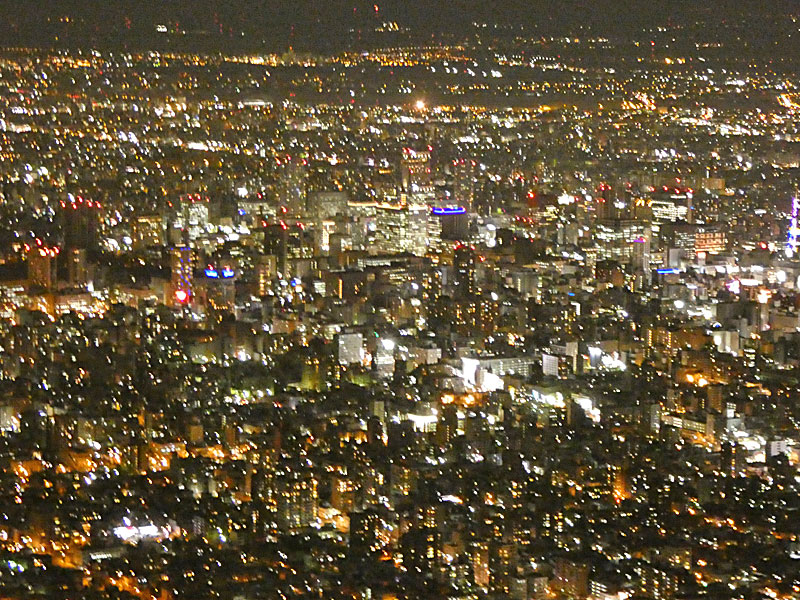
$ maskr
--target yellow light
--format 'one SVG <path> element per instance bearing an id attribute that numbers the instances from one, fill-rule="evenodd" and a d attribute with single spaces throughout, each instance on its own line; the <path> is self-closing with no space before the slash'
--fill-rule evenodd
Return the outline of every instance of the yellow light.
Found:
<path id="1" fill-rule="evenodd" d="M 421 111 L 426 109 L 426 103 L 422 100 L 417 100 L 415 104 L 416 109 Z"/>

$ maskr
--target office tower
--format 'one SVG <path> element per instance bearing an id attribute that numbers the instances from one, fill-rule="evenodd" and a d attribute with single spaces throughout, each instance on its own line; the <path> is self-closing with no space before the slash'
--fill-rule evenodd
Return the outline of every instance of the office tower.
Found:
<path id="1" fill-rule="evenodd" d="M 718 254 L 723 252 L 727 249 L 728 243 L 728 239 L 726 231 L 722 228 L 706 227 L 702 227 L 696 234 L 694 240 L 694 251 L 697 256 L 702 256 L 710 254 Z"/>
<path id="2" fill-rule="evenodd" d="M 66 255 L 68 272 L 68 283 L 74 287 L 86 287 L 89 282 L 89 266 L 87 256 L 87 251 L 84 249 L 74 248 L 67 251 Z"/>
<path id="3" fill-rule="evenodd" d="M 461 246 L 454 252 L 454 259 L 453 263 L 455 276 L 454 280 L 455 286 L 455 295 L 458 297 L 470 297 L 474 295 L 476 290 L 475 283 L 475 252 L 470 246 Z"/>
<path id="4" fill-rule="evenodd" d="M 431 217 L 429 209 L 423 205 L 410 205 L 408 206 L 384 206 L 377 209 L 376 220 L 376 240 L 375 247 L 377 251 L 388 253 L 402 253 L 406 252 L 420 256 L 426 253 L 430 244 L 437 236 L 437 231 L 433 226 L 437 223 L 431 223 Z"/>
<path id="5" fill-rule="evenodd" d="M 288 226 L 284 223 L 269 224 L 264 227 L 264 254 L 274 257 L 277 274 L 283 277 L 287 275 L 288 241 L 289 235 Z"/>
<path id="6" fill-rule="evenodd" d="M 54 287 L 57 280 L 57 257 L 60 251 L 59 247 L 46 247 L 38 246 L 31 249 L 28 253 L 28 277 L 29 285 L 47 290 L 50 290 Z"/>
<path id="7" fill-rule="evenodd" d="M 208 307 L 218 311 L 233 311 L 235 296 L 235 285 L 237 273 L 233 266 L 232 262 L 230 260 L 216 264 L 208 264 L 203 271 L 203 287 L 205 294 L 205 302 Z"/>
<path id="8" fill-rule="evenodd" d="M 364 342 L 362 333 L 340 333 L 338 337 L 338 355 L 339 363 L 343 365 L 360 364 L 363 359 L 363 348 Z"/>
<path id="9" fill-rule="evenodd" d="M 469 217 L 467 211 L 462 205 L 458 207 L 434 207 L 431 212 L 431 219 L 432 221 L 437 219 L 441 230 L 441 239 L 446 240 L 455 241 L 468 239 L 469 233 Z"/>
<path id="10" fill-rule="evenodd" d="M 93 247 L 97 241 L 98 217 L 99 203 L 77 196 L 69 195 L 68 201 L 62 202 L 59 214 L 59 221 L 64 249 L 71 249 L 76 248 L 85 249 Z"/>
<path id="11" fill-rule="evenodd" d="M 388 546 L 391 536 L 391 528 L 381 509 L 372 507 L 362 511 L 350 513 L 350 538 L 349 542 L 351 555 L 358 558 L 378 553 Z"/>
<path id="12" fill-rule="evenodd" d="M 477 164 L 475 160 L 461 158 L 457 160 L 453 161 L 452 173 L 453 177 L 453 194 L 455 203 L 459 206 L 465 208 L 467 212 L 472 212 L 475 198 Z"/>
<path id="13" fill-rule="evenodd" d="M 183 194 L 175 203 L 171 204 L 169 212 L 172 230 L 180 236 L 172 235 L 172 240 L 179 238 L 180 243 L 187 243 L 200 237 L 207 232 L 210 216 L 210 199 L 202 194 Z M 157 228 L 157 221 L 150 225 L 153 229 Z"/>
<path id="14" fill-rule="evenodd" d="M 598 186 L 595 201 L 595 212 L 597 220 L 606 220 L 614 218 L 614 210 L 613 199 L 611 193 L 611 187 L 608 183 L 603 183 Z"/>
<path id="15" fill-rule="evenodd" d="M 308 193 L 308 202 L 307 213 L 310 218 L 317 220 L 330 219 L 338 215 L 343 215 L 347 213 L 348 197 L 347 192 L 335 191 L 317 191 Z"/>
<path id="16" fill-rule="evenodd" d="M 259 296 L 267 296 L 272 282 L 278 274 L 277 265 L 278 265 L 276 256 L 272 255 L 260 255 L 255 268 L 258 293 Z"/>
<path id="17" fill-rule="evenodd" d="M 342 474 L 338 474 L 332 477 L 331 484 L 331 498 L 330 503 L 333 508 L 343 513 L 350 513 L 354 508 L 357 485 L 352 476 Z"/>
<path id="18" fill-rule="evenodd" d="M 133 219 L 132 234 L 132 245 L 134 250 L 143 250 L 149 248 L 160 248 L 164 243 L 164 227 L 163 218 L 159 215 L 142 215 Z"/>
<path id="19" fill-rule="evenodd" d="M 281 165 L 278 172 L 277 193 L 278 203 L 288 216 L 297 217 L 302 216 L 305 211 L 308 182 L 308 169 L 305 161 L 298 159 L 290 159 Z"/>
<path id="20" fill-rule="evenodd" d="M 635 271 L 649 271 L 652 231 L 649 223 L 641 221 L 627 220 L 607 220 L 596 223 L 597 259 L 613 261 L 628 266 Z"/>
<path id="21" fill-rule="evenodd" d="M 688 223 L 694 223 L 693 196 L 693 190 L 686 188 L 671 188 L 664 186 L 652 195 L 650 203 L 654 224 L 659 224 L 667 222 L 684 221 Z"/>
<path id="22" fill-rule="evenodd" d="M 318 514 L 318 480 L 312 476 L 302 476 L 295 473 L 284 475 L 277 483 L 277 515 L 279 526 L 288 529 L 293 529 L 311 526 L 316 522 Z"/>
<path id="23" fill-rule="evenodd" d="M 187 303 L 191 300 L 193 292 L 194 259 L 192 249 L 185 247 L 172 248 L 170 255 L 171 295 L 173 303 L 181 305 Z"/>
<path id="24" fill-rule="evenodd" d="M 401 181 L 403 190 L 412 194 L 423 192 L 431 186 L 431 171 L 430 160 L 431 156 L 429 150 L 418 151 L 410 148 L 405 148 L 403 152 L 403 157 L 401 163 Z"/>

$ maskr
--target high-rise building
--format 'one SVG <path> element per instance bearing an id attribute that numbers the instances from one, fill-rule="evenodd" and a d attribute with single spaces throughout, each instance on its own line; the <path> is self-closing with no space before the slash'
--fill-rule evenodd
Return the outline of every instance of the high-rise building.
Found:
<path id="1" fill-rule="evenodd" d="M 424 576 L 433 572 L 439 559 L 438 547 L 440 534 L 434 529 L 413 529 L 405 533 L 400 540 L 400 547 L 402 551 L 404 568 L 409 572 Z"/>
<path id="2" fill-rule="evenodd" d="M 350 550 L 353 555 L 359 557 L 379 552 L 389 544 L 391 528 L 381 510 L 377 508 L 370 508 L 363 511 L 350 513 Z"/>
<path id="3" fill-rule="evenodd" d="M 57 257 L 60 251 L 59 247 L 48 247 L 38 246 L 33 248 L 29 251 L 27 260 L 28 266 L 28 277 L 29 285 L 47 290 L 51 290 L 55 286 L 57 279 Z"/>
<path id="4" fill-rule="evenodd" d="M 394 253 L 402 253 L 407 252 L 420 256 L 425 254 L 431 242 L 438 242 L 437 233 L 428 208 L 424 205 L 412 206 L 393 206 L 378 207 L 376 218 L 376 242 L 375 247 L 379 252 Z"/>
<path id="5" fill-rule="evenodd" d="M 696 233 L 694 243 L 694 251 L 696 255 L 709 254 L 716 254 L 724 252 L 727 248 L 728 242 L 727 235 L 724 229 L 704 228 Z"/>
<path id="6" fill-rule="evenodd" d="M 610 185 L 606 183 L 602 183 L 597 189 L 597 195 L 595 201 L 595 208 L 596 218 L 599 220 L 606 220 L 614 218 L 614 208 L 612 194 L 612 189 Z"/>
<path id="7" fill-rule="evenodd" d="M 171 290 L 172 303 L 181 305 L 185 304 L 191 300 L 193 293 L 194 263 L 194 254 L 191 248 L 185 247 L 172 248 L 170 256 Z"/>
<path id="8" fill-rule="evenodd" d="M 472 212 L 475 198 L 476 183 L 477 163 L 473 160 L 461 158 L 457 160 L 453 161 L 452 173 L 453 177 L 453 195 L 455 203 L 459 206 L 465 208 L 467 212 Z"/>
<path id="9" fill-rule="evenodd" d="M 259 296 L 265 296 L 269 293 L 270 285 L 277 275 L 277 257 L 273 255 L 262 255 L 259 258 L 255 268 Z"/>
<path id="10" fill-rule="evenodd" d="M 648 222 L 633 220 L 608 220 L 598 222 L 596 228 L 597 256 L 598 260 L 607 260 L 630 266 L 635 271 L 649 271 L 652 231 L 651 226 Z"/>
<path id="11" fill-rule="evenodd" d="M 634 570 L 640 579 L 639 586 L 639 591 L 643 596 L 657 600 L 664 600 L 672 598 L 677 594 L 680 580 L 677 570 L 673 568 L 659 566 L 644 562 L 635 565 Z"/>
<path id="12" fill-rule="evenodd" d="M 308 194 L 308 216 L 313 219 L 319 220 L 324 219 L 330 219 L 338 215 L 346 214 L 348 201 L 348 197 L 346 192 L 336 191 L 316 191 Z"/>
<path id="13" fill-rule="evenodd" d="M 86 249 L 73 248 L 68 251 L 66 256 L 68 273 L 68 281 L 71 286 L 76 287 L 86 287 L 90 281 L 89 266 Z"/>
<path id="14" fill-rule="evenodd" d="M 183 194 L 171 208 L 171 222 L 174 235 L 176 232 L 179 236 L 172 235 L 172 239 L 180 238 L 180 243 L 187 243 L 207 233 L 210 219 L 210 199 L 202 194 Z M 155 229 L 158 225 L 154 222 L 151 226 Z"/>
<path id="15" fill-rule="evenodd" d="M 482 541 L 476 541 L 471 544 L 470 554 L 474 579 L 474 584 L 479 587 L 487 588 L 490 582 L 489 559 L 489 546 L 488 542 Z"/>
<path id="16" fill-rule="evenodd" d="M 362 333 L 340 333 L 338 337 L 338 355 L 339 363 L 345 365 L 362 363 L 364 354 L 363 347 L 364 343 Z"/>
<path id="17" fill-rule="evenodd" d="M 461 206 L 456 207 L 434 207 L 431 212 L 431 220 L 438 219 L 441 232 L 441 239 L 455 241 L 467 239 L 469 235 L 469 218 L 466 207 Z"/>
<path id="18" fill-rule="evenodd" d="M 313 257 L 314 249 L 314 235 L 300 223 L 290 225 L 283 221 L 265 225 L 263 229 L 263 248 L 266 255 L 275 257 L 277 272 L 282 277 L 292 277 L 293 266 L 297 266 L 289 259 L 309 259 Z"/>
<path id="19" fill-rule="evenodd" d="M 275 257 L 276 270 L 278 274 L 285 277 L 287 272 L 288 246 L 288 240 L 289 236 L 288 227 L 285 223 L 268 224 L 264 228 L 264 251 L 266 255 Z"/>
<path id="20" fill-rule="evenodd" d="M 304 161 L 295 159 L 284 162 L 281 166 L 279 172 L 276 192 L 279 205 L 284 209 L 287 215 L 297 217 L 301 216 L 305 213 L 308 182 L 308 168 Z"/>
<path id="21" fill-rule="evenodd" d="M 667 222 L 684 221 L 688 223 L 694 223 L 693 196 L 693 191 L 685 188 L 667 188 L 665 187 L 653 194 L 650 203 L 654 224 L 659 224 Z"/>
<path id="22" fill-rule="evenodd" d="M 237 272 L 230 260 L 216 264 L 209 264 L 203 269 L 202 288 L 206 305 L 216 311 L 233 311 L 235 296 L 235 284 L 237 277 Z M 199 296 L 200 290 L 197 290 Z"/>
<path id="23" fill-rule="evenodd" d="M 431 186 L 431 167 L 430 163 L 431 155 L 428 149 L 420 151 L 410 148 L 403 149 L 403 156 L 401 165 L 402 187 L 407 193 L 419 193 L 424 191 Z"/>
<path id="24" fill-rule="evenodd" d="M 476 290 L 475 281 L 475 252 L 471 247 L 462 245 L 455 250 L 453 263 L 454 271 L 455 294 L 459 297 L 470 297 L 474 295 Z"/>
<path id="25" fill-rule="evenodd" d="M 142 215 L 134 218 L 132 228 L 132 245 L 135 250 L 143 250 L 149 248 L 156 248 L 161 247 L 164 243 L 164 229 L 163 220 L 160 215 Z"/>
<path id="26" fill-rule="evenodd" d="M 569 597 L 583 598 L 587 596 L 589 591 L 589 578 L 590 568 L 588 564 L 563 558 L 556 561 L 554 571 L 554 587 Z"/>
<path id="27" fill-rule="evenodd" d="M 61 209 L 59 215 L 59 219 L 64 249 L 70 249 L 76 248 L 85 249 L 94 246 L 97 240 L 98 216 L 99 203 L 77 196 L 69 195 L 68 201 L 61 203 Z"/>
<path id="28" fill-rule="evenodd" d="M 311 526 L 316 522 L 318 514 L 318 481 L 312 476 L 296 476 L 292 474 L 281 478 L 278 482 L 278 486 L 276 498 L 278 511 L 277 516 L 279 525 L 288 529 L 293 529 Z"/>

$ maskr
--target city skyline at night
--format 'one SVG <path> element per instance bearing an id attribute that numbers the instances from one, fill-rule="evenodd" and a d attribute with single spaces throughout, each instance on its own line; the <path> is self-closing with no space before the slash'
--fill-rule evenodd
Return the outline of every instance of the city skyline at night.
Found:
<path id="1" fill-rule="evenodd" d="M 147 2 L 0 2 L 0 598 L 11 600 L 290 600 L 736 600 L 800 599 L 800 199 L 800 10 L 795 2 L 471 2 L 346 0 Z"/>

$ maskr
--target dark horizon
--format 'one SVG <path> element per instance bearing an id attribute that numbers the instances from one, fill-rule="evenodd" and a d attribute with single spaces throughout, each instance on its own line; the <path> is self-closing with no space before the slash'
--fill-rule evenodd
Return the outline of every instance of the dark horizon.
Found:
<path id="1" fill-rule="evenodd" d="M 741 27 L 743 19 L 747 26 L 739 32 L 755 44 L 783 40 L 783 33 L 773 19 L 797 9 L 793 2 L 774 2 L 756 5 L 727 1 L 708 6 L 682 0 L 652 3 L 630 0 L 620 2 L 575 0 L 556 2 L 543 0 L 503 2 L 499 5 L 471 0 L 405 2 L 401 0 L 335 0 L 328 2 L 321 0 L 223 2 L 208 0 L 186 3 L 171 2 L 145 3 L 123 0 L 103 2 L 73 0 L 36 2 L 36 10 L 17 2 L 0 2 L 0 32 L 3 47 L 49 47 L 137 49 L 159 47 L 205 51 L 256 50 L 279 51 L 292 47 L 297 50 L 317 52 L 336 51 L 375 43 L 367 34 L 381 23 L 393 21 L 412 30 L 408 41 L 417 42 L 432 35 L 463 35 L 475 22 L 527 28 L 540 35 L 557 35 L 582 31 L 602 30 L 604 34 L 626 36 L 656 27 L 689 27 L 698 22 L 711 22 L 723 27 Z M 156 32 L 157 25 L 165 25 L 173 34 Z"/>

